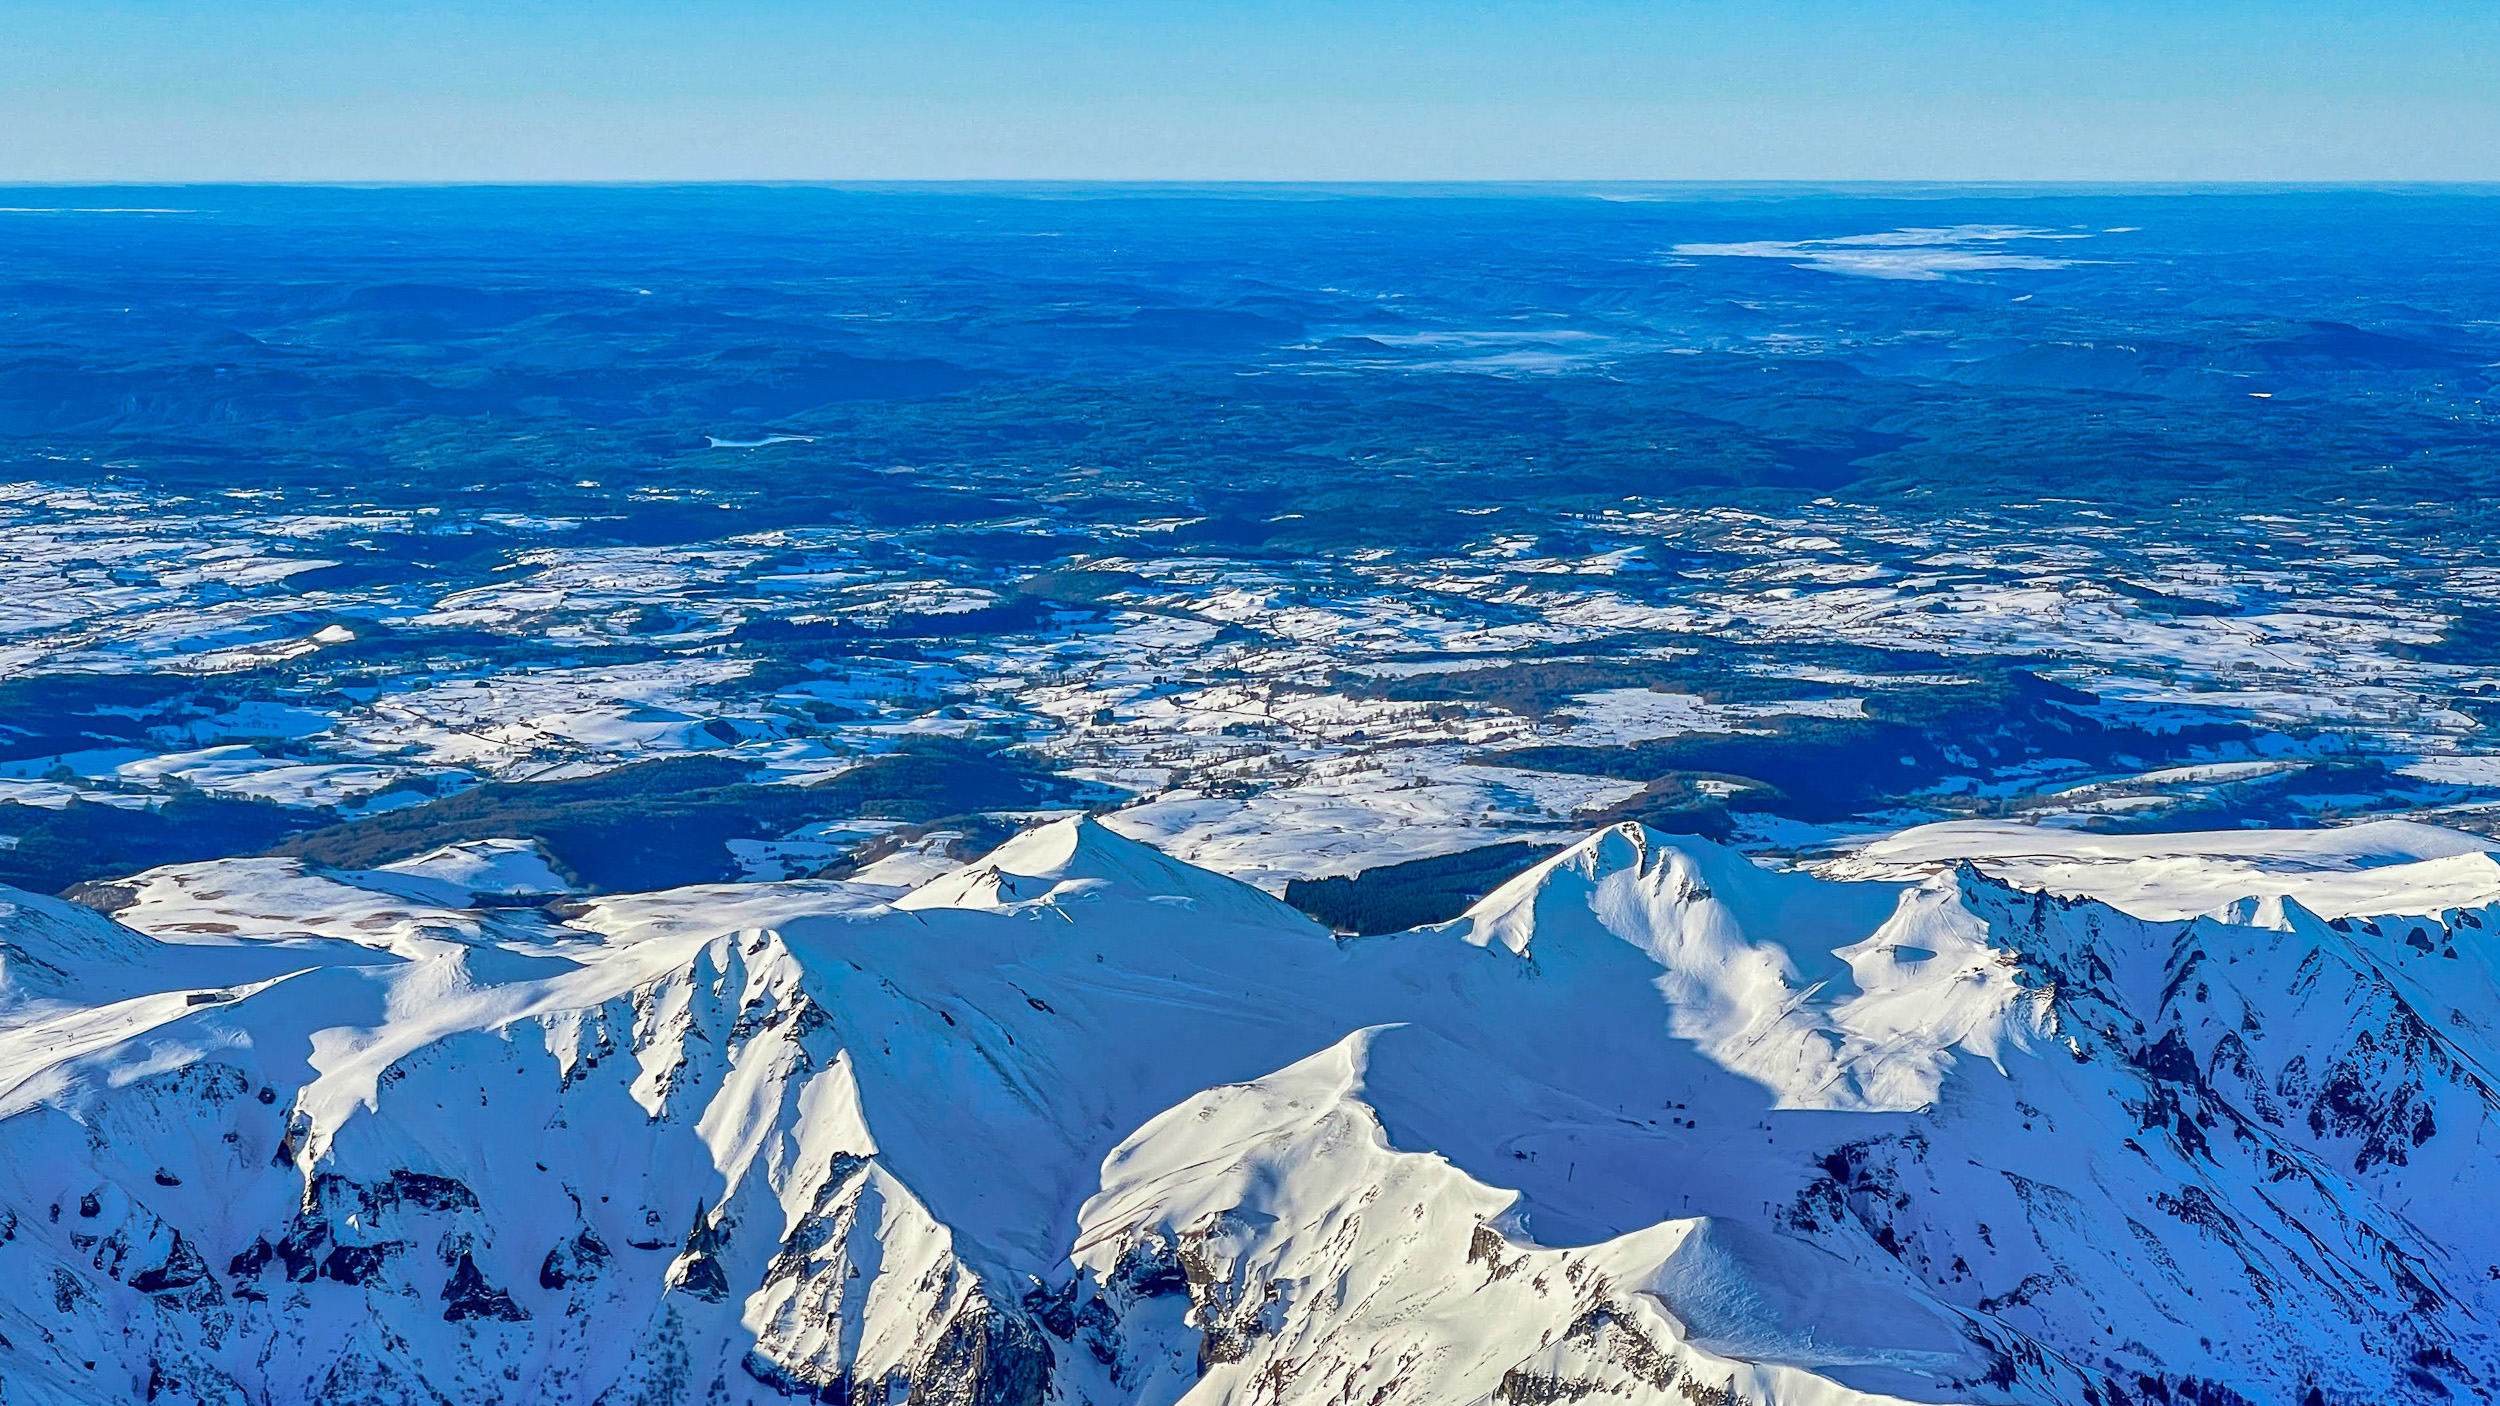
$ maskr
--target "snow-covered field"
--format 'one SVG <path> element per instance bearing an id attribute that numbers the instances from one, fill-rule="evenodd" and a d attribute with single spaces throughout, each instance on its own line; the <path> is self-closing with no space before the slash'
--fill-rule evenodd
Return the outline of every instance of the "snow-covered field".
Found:
<path id="1" fill-rule="evenodd" d="M 52 751 L 30 738 L 0 760 L 17 804 L 156 806 L 175 788 L 348 817 L 415 804 L 477 781 L 577 778 L 657 758 L 719 754 L 801 783 L 930 738 L 1017 748 L 1054 770 L 1128 796 L 1123 828 L 1266 886 L 1552 833 L 1639 797 L 1632 781 L 1503 765 L 1520 748 L 1606 749 L 1870 718 L 1870 708 L 2013 666 L 2097 696 L 2094 718 L 2153 730 L 2233 724 L 2245 737 L 2155 765 L 2102 765 L 2046 751 L 2019 764 L 1938 776 L 1857 816 L 1738 813 L 1728 833 L 1747 846 L 1803 854 L 1912 822 L 1996 817 L 2086 827 L 2214 817 L 2259 796 L 2276 824 L 2377 812 L 2474 827 L 2500 798 L 2500 763 L 2475 712 L 2500 671 L 2431 661 L 2419 651 L 2487 586 L 2466 561 L 2365 553 L 2352 523 L 2272 517 L 2211 523 L 2203 539 L 2143 541 L 2089 511 L 1921 519 L 1825 503 L 1784 514 L 1623 506 L 1582 518 L 1573 555 L 1499 525 L 1461 552 L 1368 550 L 1294 564 L 1136 551 L 1157 524 L 1101 533 L 1088 600 L 1016 614 L 1018 573 L 861 526 L 818 526 L 677 547 L 597 545 L 580 521 L 432 511 L 308 514 L 258 500 L 153 504 L 135 490 L 75 491 L 25 483 L 0 496 L 14 552 L 0 568 L 0 657 L 18 676 L 184 678 L 230 693 L 215 710 Z M 364 577 L 332 570 L 389 534 L 447 543 L 459 567 Z M 742 842 L 738 866 L 763 878 L 836 852 L 821 833 Z M 1549 661 L 1581 682 L 1499 684 Z M 905 646 L 861 647 L 896 620 L 913 621 Z M 1732 677 L 1701 650 L 1750 652 Z M 801 643 L 752 646 L 768 626 Z M 2332 781 L 2297 775 L 2331 761 Z"/>

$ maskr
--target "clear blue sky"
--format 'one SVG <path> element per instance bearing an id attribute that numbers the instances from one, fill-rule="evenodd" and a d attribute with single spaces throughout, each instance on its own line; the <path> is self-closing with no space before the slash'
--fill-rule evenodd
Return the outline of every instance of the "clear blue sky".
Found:
<path id="1" fill-rule="evenodd" d="M 1379 179 L 1943 179 L 2500 180 L 2500 0 L 2007 0 L 1925 4 L 1898 0 L 962 0 L 398 0 L 0 0 L 0 180 Z"/>

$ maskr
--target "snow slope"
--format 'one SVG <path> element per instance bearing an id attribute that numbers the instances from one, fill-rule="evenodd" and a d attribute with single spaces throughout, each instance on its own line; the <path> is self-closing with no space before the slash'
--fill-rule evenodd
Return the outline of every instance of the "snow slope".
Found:
<path id="1" fill-rule="evenodd" d="M 1887 834 L 1820 868 L 1830 878 L 1918 879 L 1966 861 L 2023 887 L 2098 899 L 2143 918 L 2179 920 L 2218 910 L 2247 895 L 2290 896 L 2314 910 L 2337 916 L 2405 908 L 2475 907 L 2500 900 L 2500 847 L 2484 836 L 2417 822 L 2381 820 L 2328 829 L 2131 834 L 2107 834 L 1988 821 L 1936 823 Z"/>
<path id="2" fill-rule="evenodd" d="M 2425 908 L 2418 867 L 2490 862 L 2354 832 L 2330 912 L 2264 884 L 2202 903 L 2246 871 L 2247 837 L 2172 838 L 2152 859 L 2210 913 L 2163 917 L 2017 887 L 1912 845 L 1852 881 L 1767 871 L 1711 843 L 1623 826 L 1589 837 L 1434 929 L 1340 941 L 1261 892 L 1079 819 L 1048 824 L 907 893 L 825 881 L 698 888 L 535 910 L 461 905 L 560 879 L 509 845 L 361 874 L 264 859 L 175 866 L 121 885 L 117 919 L 18 894 L 0 912 L 0 1267 L 28 1291 L 0 1297 L 0 1399 L 9 1402 L 825 1402 L 967 1406 L 1432 1403 L 2379 1403 L 2479 1398 L 2498 1376 L 2493 1086 L 2500 1063 L 2500 893 Z"/>

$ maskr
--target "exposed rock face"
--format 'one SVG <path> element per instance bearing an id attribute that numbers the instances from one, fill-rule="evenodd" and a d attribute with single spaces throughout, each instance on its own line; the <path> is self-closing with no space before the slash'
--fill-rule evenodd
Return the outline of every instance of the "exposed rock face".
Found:
<path id="1" fill-rule="evenodd" d="M 1963 869 L 1920 882 L 1840 884 L 1764 871 L 1713 845 L 1619 828 L 1565 852 L 1442 928 L 1340 942 L 1254 891 L 1076 822 L 1038 830 L 891 907 L 824 883 L 690 891 L 587 903 L 568 937 L 501 929 L 376 945 L 308 936 L 238 867 L 232 935 L 151 934 L 145 875 L 114 923 L 34 899 L 9 899 L 0 986 L 0 1273 L 0 1398 L 12 1403 L 844 1403 L 848 1406 L 1112 1406 L 1116 1403 L 1584 1402 L 2369 1403 L 2474 1400 L 2500 1380 L 2493 1071 L 2500 1070 L 2500 867 L 2484 904 L 2406 912 L 2403 865 L 2386 870 L 2387 912 L 2318 913 L 2270 899 L 2194 920 L 2145 921 L 2098 902 L 2020 891 Z"/>

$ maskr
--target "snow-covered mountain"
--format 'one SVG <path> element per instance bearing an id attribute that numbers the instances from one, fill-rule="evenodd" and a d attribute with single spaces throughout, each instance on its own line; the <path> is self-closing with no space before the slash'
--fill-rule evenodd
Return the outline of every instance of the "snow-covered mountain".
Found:
<path id="1" fill-rule="evenodd" d="M 1770 871 L 1704 841 L 1612 828 L 1516 878 L 1452 924 L 1340 940 L 1264 894 L 1085 821 L 1064 821 L 907 892 L 832 881 L 730 886 L 586 900 L 564 922 L 487 897 L 561 881 L 504 852 L 396 871 L 327 872 L 293 860 L 225 860 L 153 871 L 115 889 L 116 916 L 11 892 L 0 918 L 0 1273 L 0 1400 L 17 1403 L 847 1403 L 874 1406 L 1643 1402 L 2422 1403 L 2485 1398 L 2500 1375 L 2495 1071 L 2500 1071 L 2500 862 L 2442 831 L 2272 865 L 2240 835 L 2038 861 L 2017 888 L 2003 835 L 1912 836 L 1851 859 L 1855 880 Z M 2161 908 L 2219 874 L 2246 880 L 2194 917 Z"/>

